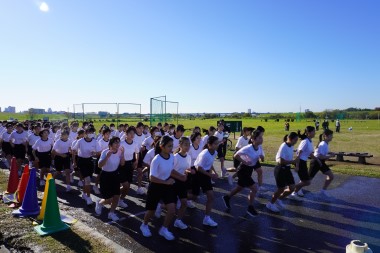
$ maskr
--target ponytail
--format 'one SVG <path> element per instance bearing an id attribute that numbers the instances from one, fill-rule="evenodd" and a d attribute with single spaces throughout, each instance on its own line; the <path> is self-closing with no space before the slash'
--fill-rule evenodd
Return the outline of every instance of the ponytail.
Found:
<path id="1" fill-rule="evenodd" d="M 286 134 L 283 139 L 284 142 L 288 141 L 287 140 L 289 135 L 287 134 Z M 298 135 L 297 134 L 297 136 L 298 136 Z"/>
<path id="2" fill-rule="evenodd" d="M 315 127 L 311 126 L 307 126 L 303 134 L 302 135 L 300 130 L 297 131 L 298 135 L 298 137 L 302 140 L 306 140 L 304 139 L 308 138 L 307 134 L 314 131 L 315 129 Z"/>
<path id="3" fill-rule="evenodd" d="M 173 141 L 171 137 L 167 136 L 165 136 L 160 140 L 161 141 L 157 143 L 155 149 L 155 155 L 160 154 L 162 150 L 161 147 L 161 146 L 165 146 L 169 144 L 169 143 Z"/>
<path id="4" fill-rule="evenodd" d="M 333 131 L 329 129 L 327 129 L 321 134 L 320 134 L 319 138 L 319 142 L 316 147 L 318 148 L 319 144 L 325 139 L 322 137 L 326 136 L 329 136 L 333 134 Z"/>
<path id="5" fill-rule="evenodd" d="M 252 139 L 254 140 L 260 136 L 260 135 L 264 132 L 259 129 L 255 129 L 257 130 L 253 131 L 251 138 L 249 141 L 249 144 L 253 144 Z"/>
<path id="6" fill-rule="evenodd" d="M 219 140 L 218 139 L 216 136 L 210 136 L 208 139 L 207 144 L 206 143 L 204 147 L 203 148 L 203 149 L 207 149 L 209 145 L 212 145 Z"/>

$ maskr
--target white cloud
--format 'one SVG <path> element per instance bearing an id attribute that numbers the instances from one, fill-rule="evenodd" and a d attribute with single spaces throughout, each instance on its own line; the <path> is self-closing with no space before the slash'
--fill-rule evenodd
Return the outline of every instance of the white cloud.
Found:
<path id="1" fill-rule="evenodd" d="M 46 2 L 42 2 L 39 6 L 40 11 L 44 12 L 48 12 L 49 11 L 49 7 Z"/>

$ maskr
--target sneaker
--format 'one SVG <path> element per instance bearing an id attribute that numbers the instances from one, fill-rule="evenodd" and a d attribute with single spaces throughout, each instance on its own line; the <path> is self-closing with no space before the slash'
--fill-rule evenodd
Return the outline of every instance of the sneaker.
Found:
<path id="1" fill-rule="evenodd" d="M 113 212 L 109 212 L 108 216 L 108 220 L 109 219 L 115 222 L 120 220 L 118 216 Z"/>
<path id="2" fill-rule="evenodd" d="M 216 183 L 212 180 L 211 179 L 211 184 L 214 185 Z"/>
<path id="3" fill-rule="evenodd" d="M 253 206 L 249 206 L 247 210 L 247 214 L 251 216 L 252 217 L 254 217 L 258 216 L 258 213 Z"/>
<path id="4" fill-rule="evenodd" d="M 93 188 L 94 193 L 96 194 L 100 194 L 100 190 L 99 190 L 98 186 L 94 185 Z"/>
<path id="5" fill-rule="evenodd" d="M 86 200 L 87 199 L 87 195 L 84 193 L 82 193 L 82 199 Z"/>
<path id="6" fill-rule="evenodd" d="M 301 188 L 297 193 L 298 196 L 300 197 L 304 197 L 304 194 Z"/>
<path id="7" fill-rule="evenodd" d="M 273 203 L 269 202 L 266 204 L 266 208 L 273 212 L 277 213 L 281 212 L 280 211 L 277 206 L 276 204 L 271 204 Z"/>
<path id="8" fill-rule="evenodd" d="M 203 220 L 203 225 L 209 226 L 212 227 L 216 227 L 219 225 L 209 216 L 205 216 Z"/>
<path id="9" fill-rule="evenodd" d="M 83 187 L 83 183 L 80 179 L 78 182 L 78 187 Z"/>
<path id="10" fill-rule="evenodd" d="M 88 206 L 93 204 L 94 203 L 92 199 L 90 198 L 92 197 L 87 197 L 86 199 L 86 203 Z"/>
<path id="11" fill-rule="evenodd" d="M 278 200 L 274 203 L 276 204 L 278 208 L 283 209 L 285 209 L 285 205 L 280 199 L 276 199 Z"/>
<path id="12" fill-rule="evenodd" d="M 70 192 L 71 191 L 71 187 L 72 186 L 68 185 L 66 187 L 66 192 Z"/>
<path id="13" fill-rule="evenodd" d="M 189 200 L 187 202 L 187 208 L 193 209 L 196 208 L 195 203 L 194 205 L 193 201 Z"/>
<path id="14" fill-rule="evenodd" d="M 161 229 L 159 231 L 159 235 L 163 236 L 166 240 L 171 241 L 175 239 L 174 235 L 166 228 L 165 227 L 161 227 Z"/>
<path id="15" fill-rule="evenodd" d="M 127 208 L 128 206 L 123 200 L 119 200 L 118 205 L 119 207 L 123 208 Z"/>
<path id="16" fill-rule="evenodd" d="M 74 172 L 72 173 L 70 173 L 70 182 L 73 183 L 74 183 Z"/>
<path id="17" fill-rule="evenodd" d="M 181 206 L 181 202 L 178 198 L 176 205 L 176 209 L 179 210 Z"/>
<path id="18" fill-rule="evenodd" d="M 223 168 L 221 172 L 221 177 L 224 178 L 228 175 L 226 168 Z"/>
<path id="19" fill-rule="evenodd" d="M 140 227 L 140 229 L 144 237 L 151 237 L 152 235 L 148 225 L 146 225 L 143 223 Z"/>
<path id="20" fill-rule="evenodd" d="M 145 193 L 145 191 L 143 187 L 139 187 L 136 192 L 138 195 L 144 195 Z"/>
<path id="21" fill-rule="evenodd" d="M 174 225 L 174 227 L 178 228 L 182 230 L 184 230 L 188 228 L 188 226 L 181 221 L 182 220 L 176 219 Z"/>
<path id="22" fill-rule="evenodd" d="M 233 179 L 231 175 L 228 175 L 228 181 L 229 185 L 231 185 L 232 187 L 233 183 Z"/>
<path id="23" fill-rule="evenodd" d="M 40 182 L 40 186 L 45 186 L 45 180 L 41 179 Z"/>
<path id="24" fill-rule="evenodd" d="M 158 218 L 162 217 L 161 216 L 162 208 L 161 210 L 161 206 L 160 202 L 157 206 L 155 213 L 155 217 Z"/>
<path id="25" fill-rule="evenodd" d="M 227 209 L 230 209 L 231 208 L 230 203 L 230 197 L 226 195 L 222 197 L 223 201 L 224 204 Z"/>
<path id="26" fill-rule="evenodd" d="M 302 201 L 304 200 L 300 197 L 294 192 L 288 197 L 291 199 L 297 201 Z"/>
<path id="27" fill-rule="evenodd" d="M 96 201 L 95 211 L 97 215 L 101 215 L 102 210 L 103 206 L 103 205 L 100 204 L 100 200 Z"/>

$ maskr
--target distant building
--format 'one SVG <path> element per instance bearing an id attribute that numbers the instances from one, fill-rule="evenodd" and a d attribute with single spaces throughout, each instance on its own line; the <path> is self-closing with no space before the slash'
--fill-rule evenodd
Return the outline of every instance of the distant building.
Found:
<path id="1" fill-rule="evenodd" d="M 380 107 L 376 107 L 375 110 L 376 111 L 380 111 Z"/>
<path id="2" fill-rule="evenodd" d="M 108 112 L 104 111 L 99 111 L 98 114 L 99 117 L 101 118 L 105 118 L 110 114 Z"/>
<path id="3" fill-rule="evenodd" d="M 305 113 L 307 113 L 311 111 L 309 109 L 305 109 Z"/>
<path id="4" fill-rule="evenodd" d="M 12 113 L 16 113 L 16 108 L 12 106 L 9 106 L 5 108 L 4 111 L 5 112 Z"/>
<path id="5" fill-rule="evenodd" d="M 30 108 L 29 111 L 35 114 L 45 114 L 45 109 L 34 108 Z"/>
<path id="6" fill-rule="evenodd" d="M 52 114 L 52 109 L 50 108 L 48 108 L 47 112 L 48 114 Z"/>
<path id="7" fill-rule="evenodd" d="M 248 109 L 248 114 L 251 114 L 252 112 L 252 110 L 250 109 Z"/>

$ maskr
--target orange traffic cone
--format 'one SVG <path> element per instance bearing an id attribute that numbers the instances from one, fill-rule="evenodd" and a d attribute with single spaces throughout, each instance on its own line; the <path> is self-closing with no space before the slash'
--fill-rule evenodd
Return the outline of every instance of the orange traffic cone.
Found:
<path id="1" fill-rule="evenodd" d="M 22 203 L 22 202 L 24 198 L 25 193 L 29 179 L 29 165 L 26 165 L 24 168 L 23 174 L 22 174 L 20 182 L 18 186 L 18 188 L 16 192 L 16 198 L 18 202 L 18 203 Z"/>
<path id="2" fill-rule="evenodd" d="M 17 190 L 19 182 L 18 172 L 18 168 L 16 158 L 14 157 L 12 157 L 11 163 L 11 167 L 9 179 L 6 193 L 15 193 Z"/>

